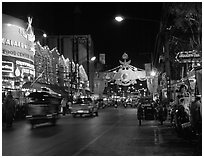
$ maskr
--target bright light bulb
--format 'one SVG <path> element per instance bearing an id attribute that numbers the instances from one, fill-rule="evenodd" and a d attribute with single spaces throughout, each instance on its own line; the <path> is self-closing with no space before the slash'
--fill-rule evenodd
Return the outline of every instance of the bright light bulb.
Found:
<path id="1" fill-rule="evenodd" d="M 47 36 L 46 32 L 45 34 L 44 32 L 43 37 L 46 38 Z"/>
<path id="2" fill-rule="evenodd" d="M 91 61 L 95 61 L 96 59 L 96 57 L 95 56 L 91 58 Z"/>
<path id="3" fill-rule="evenodd" d="M 115 20 L 119 22 L 123 21 L 125 19 L 123 17 L 119 16 L 118 16 L 114 18 L 116 19 Z"/>
<path id="4" fill-rule="evenodd" d="M 156 72 L 154 71 L 152 71 L 151 74 L 151 76 L 156 76 Z"/>

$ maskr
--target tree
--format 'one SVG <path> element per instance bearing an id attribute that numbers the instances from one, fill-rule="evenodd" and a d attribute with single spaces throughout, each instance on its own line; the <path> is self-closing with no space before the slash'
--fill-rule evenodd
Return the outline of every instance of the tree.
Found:
<path id="1" fill-rule="evenodd" d="M 169 6 L 169 13 L 172 15 L 173 19 L 173 27 L 177 30 L 182 32 L 182 36 L 186 38 L 184 39 L 189 42 L 189 44 L 191 47 L 191 49 L 198 50 L 198 51 L 201 50 L 202 42 L 201 43 L 202 27 L 202 3 L 200 2 L 182 2 L 178 3 L 170 3 Z"/>

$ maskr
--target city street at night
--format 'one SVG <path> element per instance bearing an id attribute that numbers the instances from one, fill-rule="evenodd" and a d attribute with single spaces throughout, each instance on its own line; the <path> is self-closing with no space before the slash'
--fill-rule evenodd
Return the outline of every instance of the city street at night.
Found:
<path id="1" fill-rule="evenodd" d="M 99 117 L 94 117 L 74 118 L 70 115 L 62 116 L 58 121 L 56 126 L 42 125 L 32 129 L 30 125 L 25 121 L 16 121 L 11 129 L 3 129 L 2 138 L 3 156 L 57 156 L 55 155 L 62 156 L 162 156 L 189 156 L 193 155 L 195 144 L 178 137 L 173 128 L 171 128 L 169 123 L 165 121 L 164 125 L 159 125 L 159 121 L 147 120 L 142 122 L 142 126 L 138 126 L 138 121 L 136 115 L 136 108 L 129 108 L 125 109 L 122 107 L 114 108 L 110 107 L 99 111 Z"/>
<path id="2" fill-rule="evenodd" d="M 2 156 L 8 156 L 202 156 L 202 11 L 202 1 L 184 2 L 171 2 L 103 1 L 75 1 L 13 2 L 4 1 L 2 5 L 2 65 L 1 69 L 2 79 L 1 92 L 2 108 Z"/>

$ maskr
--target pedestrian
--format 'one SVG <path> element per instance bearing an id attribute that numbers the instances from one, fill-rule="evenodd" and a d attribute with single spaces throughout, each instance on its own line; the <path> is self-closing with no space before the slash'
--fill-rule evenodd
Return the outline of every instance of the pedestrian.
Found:
<path id="1" fill-rule="evenodd" d="M 139 122 L 139 126 L 141 126 L 141 122 L 143 117 L 143 109 L 141 104 L 138 105 L 137 113 L 137 117 Z"/>
<path id="2" fill-rule="evenodd" d="M 194 103 L 193 101 L 190 108 L 191 114 L 191 123 L 193 128 L 196 133 L 200 133 L 202 128 L 202 120 L 200 111 L 201 105 L 201 98 L 198 96 L 196 96 Z"/>
<path id="3" fill-rule="evenodd" d="M 72 104 L 71 99 L 68 99 L 67 104 L 67 109 L 70 114 L 71 112 L 71 108 Z"/>
<path id="4" fill-rule="evenodd" d="M 15 113 L 15 104 L 16 104 L 14 99 L 10 91 L 9 90 L 8 94 L 5 99 L 3 103 L 3 111 L 2 109 L 3 113 L 3 118 L 4 116 L 3 120 L 5 121 L 6 125 L 7 128 L 12 126 L 13 121 Z"/>
<path id="5" fill-rule="evenodd" d="M 179 101 L 182 97 L 184 99 L 184 103 L 183 104 L 185 105 L 183 105 L 187 114 L 190 116 L 190 109 L 191 99 L 191 95 L 187 90 L 187 86 L 183 84 L 182 84 L 179 89 L 179 91 L 176 98 L 176 103 L 178 106 L 179 102 Z"/>
<path id="6" fill-rule="evenodd" d="M 66 108 L 67 104 L 67 100 L 66 97 L 64 97 L 61 102 L 62 109 L 63 111 L 62 110 L 63 114 L 64 116 L 66 114 L 66 110 L 67 106 Z"/>

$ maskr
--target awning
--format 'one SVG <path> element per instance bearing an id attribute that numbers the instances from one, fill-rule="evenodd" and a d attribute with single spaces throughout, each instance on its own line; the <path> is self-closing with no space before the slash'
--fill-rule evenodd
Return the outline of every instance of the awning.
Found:
<path id="1" fill-rule="evenodd" d="M 45 87 L 49 88 L 49 85 L 41 83 L 35 82 L 37 83 L 27 82 L 24 84 L 23 84 L 22 88 L 29 89 L 43 90 L 41 89 L 43 88 L 47 88 Z"/>
<path id="2" fill-rule="evenodd" d="M 22 88 L 31 89 L 35 89 L 39 91 L 41 91 L 44 89 L 42 88 L 47 88 L 55 92 L 64 96 L 68 95 L 68 87 L 60 86 L 59 86 L 55 84 L 55 85 L 43 83 L 39 83 L 37 82 L 33 84 L 31 83 L 33 82 L 26 82 L 22 87 Z"/>
<path id="3" fill-rule="evenodd" d="M 59 86 L 55 84 L 56 85 L 49 85 L 51 90 L 53 90 L 55 92 L 60 94 L 64 96 L 67 96 L 69 92 L 68 89 L 68 87 L 60 86 Z"/>

